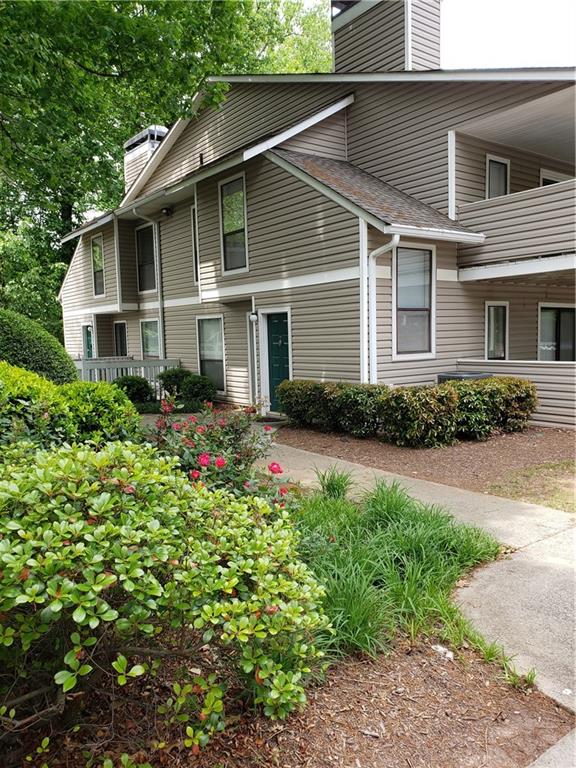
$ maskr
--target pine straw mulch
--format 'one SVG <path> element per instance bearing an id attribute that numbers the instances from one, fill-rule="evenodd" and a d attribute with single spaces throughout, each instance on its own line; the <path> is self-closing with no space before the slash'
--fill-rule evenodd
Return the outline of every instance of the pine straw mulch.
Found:
<path id="1" fill-rule="evenodd" d="M 170 768 L 369 768 L 518 768 L 526 766 L 575 726 L 573 716 L 536 690 L 522 691 L 505 684 L 498 666 L 483 662 L 472 650 L 462 650 L 453 661 L 432 648 L 431 642 L 421 642 L 414 646 L 402 641 L 393 651 L 376 659 L 349 659 L 330 668 L 325 682 L 311 690 L 306 710 L 282 722 L 273 722 L 248 710 L 238 710 L 238 703 L 229 707 L 229 727 L 197 757 L 178 746 L 168 730 L 163 733 L 161 718 L 152 717 L 142 698 L 135 695 L 117 701 L 113 716 L 96 700 L 90 702 L 83 716 L 86 727 L 66 737 L 64 750 L 50 759 L 50 767 L 80 768 L 86 764 L 81 752 L 88 741 L 100 756 L 130 753 L 135 759 Z M 167 741 L 165 750 L 153 749 L 152 742 L 162 737 Z M 54 736 L 52 744 L 62 743 L 62 737 Z"/>
<path id="2" fill-rule="evenodd" d="M 574 458 L 576 445 L 575 430 L 531 427 L 521 432 L 495 435 L 485 442 L 463 441 L 447 447 L 419 449 L 400 447 L 382 442 L 376 439 L 358 439 L 342 434 L 318 432 L 306 429 L 284 426 L 276 432 L 274 441 L 305 450 L 368 466 L 372 468 L 433 481 L 439 483 L 477 491 L 491 492 L 494 485 L 506 485 L 512 473 L 540 465 L 563 462 Z"/>

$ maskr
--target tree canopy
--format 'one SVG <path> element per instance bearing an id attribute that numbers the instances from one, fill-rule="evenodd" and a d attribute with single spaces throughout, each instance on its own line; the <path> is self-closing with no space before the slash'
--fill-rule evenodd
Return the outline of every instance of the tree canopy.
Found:
<path id="1" fill-rule="evenodd" d="M 329 3 L 324 0 L 305 6 L 300 0 L 202 0 L 196 3 L 185 0 L 65 0 L 0 0 L 0 232 L 0 258 L 8 254 L 11 268 L 0 270 L 0 303 L 11 304 L 21 255 L 21 275 L 29 271 L 30 262 L 53 264 L 70 260 L 70 249 L 58 247 L 59 238 L 73 227 L 88 209 L 106 209 L 118 203 L 122 190 L 122 143 L 148 124 L 169 124 L 190 113 L 193 98 L 209 74 L 275 71 L 325 71 L 330 68 Z M 218 90 L 208 88 L 208 98 L 218 98 Z M 30 308 L 30 315 L 36 318 L 38 310 Z"/>

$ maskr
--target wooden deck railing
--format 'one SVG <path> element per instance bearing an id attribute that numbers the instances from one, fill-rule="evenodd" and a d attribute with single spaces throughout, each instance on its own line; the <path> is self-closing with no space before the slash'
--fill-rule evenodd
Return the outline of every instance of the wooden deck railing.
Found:
<path id="1" fill-rule="evenodd" d="M 180 361 L 175 359 L 147 359 L 139 360 L 126 357 L 114 357 L 112 358 L 97 358 L 76 360 L 75 363 L 81 379 L 85 381 L 103 381 L 112 382 L 121 376 L 130 375 L 142 376 L 148 380 L 159 398 L 162 393 L 162 388 L 158 377 L 160 373 L 167 369 L 180 366 Z"/>
<path id="2" fill-rule="evenodd" d="M 478 371 L 490 373 L 496 376 L 515 376 L 532 381 L 536 386 L 538 394 L 538 405 L 532 419 L 533 423 L 550 426 L 576 427 L 576 362 L 520 361 L 512 360 L 500 361 L 476 359 L 458 360 L 457 367 L 459 371 Z"/>

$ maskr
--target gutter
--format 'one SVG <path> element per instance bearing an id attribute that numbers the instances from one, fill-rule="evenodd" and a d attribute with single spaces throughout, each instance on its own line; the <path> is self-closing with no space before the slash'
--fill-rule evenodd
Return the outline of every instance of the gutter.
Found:
<path id="1" fill-rule="evenodd" d="M 165 359 L 165 334 L 164 330 L 165 326 L 165 317 L 163 291 L 162 277 L 160 239 L 160 222 L 141 213 L 139 213 L 137 207 L 132 207 L 133 215 L 152 224 L 154 233 L 156 257 L 155 261 L 156 267 L 156 276 L 158 301 L 159 339 L 159 355 L 160 359 Z"/>

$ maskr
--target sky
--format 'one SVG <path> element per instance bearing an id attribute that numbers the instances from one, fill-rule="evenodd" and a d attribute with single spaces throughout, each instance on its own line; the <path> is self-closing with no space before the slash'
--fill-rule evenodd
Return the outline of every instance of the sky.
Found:
<path id="1" fill-rule="evenodd" d="M 442 15 L 441 66 L 448 69 L 468 68 L 567 66 L 576 66 L 576 0 L 442 0 Z"/>

